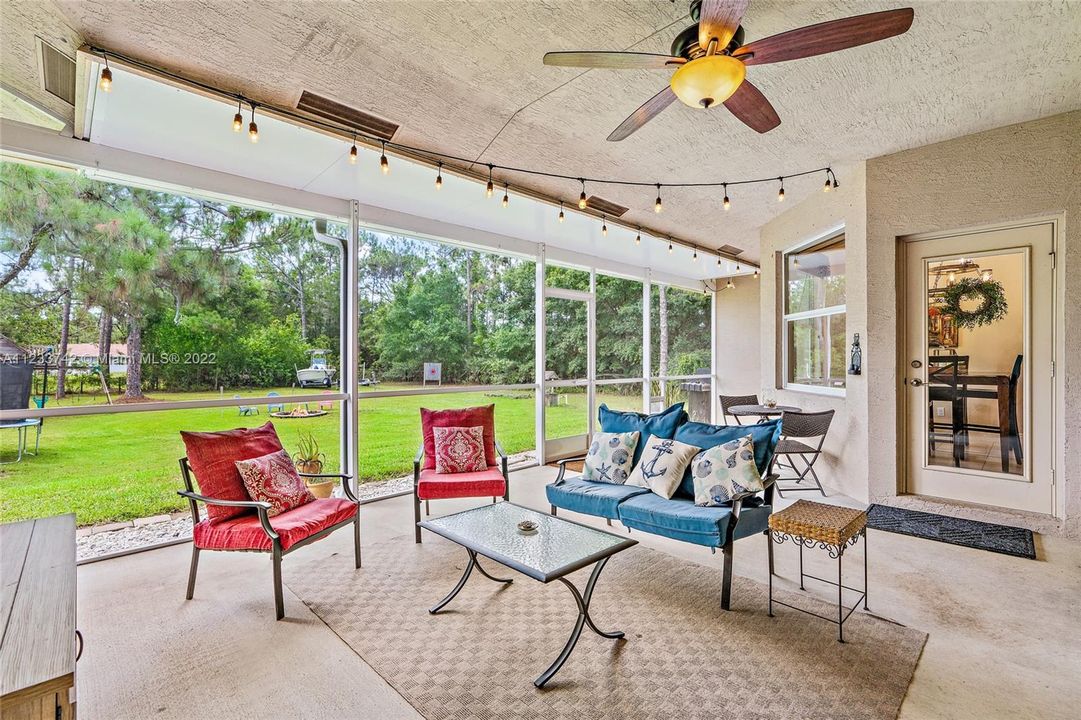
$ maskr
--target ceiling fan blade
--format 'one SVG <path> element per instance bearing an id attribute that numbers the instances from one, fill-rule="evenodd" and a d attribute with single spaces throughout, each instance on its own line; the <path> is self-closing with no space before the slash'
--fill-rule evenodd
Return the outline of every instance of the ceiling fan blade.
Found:
<path id="1" fill-rule="evenodd" d="M 699 46 L 703 51 L 707 50 L 710 39 L 717 39 L 717 52 L 724 50 L 735 33 L 746 10 L 749 0 L 703 0 L 700 7 L 699 26 Z"/>
<path id="2" fill-rule="evenodd" d="M 665 109 L 669 105 L 676 100 L 676 95 L 668 85 L 659 93 L 647 101 L 620 124 L 608 137 L 607 141 L 620 141 L 628 137 L 639 129 Z"/>
<path id="3" fill-rule="evenodd" d="M 745 80 L 731 97 L 724 102 L 725 107 L 741 121 L 759 133 L 765 133 L 777 127 L 781 121 L 774 108 L 757 87 Z"/>
<path id="4" fill-rule="evenodd" d="M 746 65 L 754 65 L 778 62 L 820 55 L 886 39 L 906 32 L 912 24 L 914 12 L 912 7 L 894 10 L 871 13 L 817 24 L 781 33 L 753 42 L 734 51 L 731 55 L 743 60 Z"/>
<path id="5" fill-rule="evenodd" d="M 548 52 L 543 57 L 544 65 L 555 66 L 617 69 L 661 69 L 685 64 L 685 59 L 673 56 L 647 53 L 629 52 L 585 51 L 570 51 L 568 52 Z"/>

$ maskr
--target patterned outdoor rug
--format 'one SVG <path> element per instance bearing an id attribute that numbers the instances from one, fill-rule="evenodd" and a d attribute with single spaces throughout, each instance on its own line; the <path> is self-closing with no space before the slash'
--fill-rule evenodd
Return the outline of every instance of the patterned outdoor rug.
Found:
<path id="1" fill-rule="evenodd" d="M 947 516 L 876 504 L 872 504 L 868 510 L 868 527 L 875 529 L 1004 554 L 1031 559 L 1036 559 L 1033 532 L 1028 529 Z"/>
<path id="2" fill-rule="evenodd" d="M 845 625 L 846 644 L 836 642 L 836 626 L 782 607 L 771 620 L 767 615 L 765 586 L 736 576 L 732 612 L 720 611 L 720 555 L 714 567 L 691 563 L 639 545 L 614 556 L 602 572 L 590 613 L 601 629 L 626 631 L 626 641 L 606 640 L 585 629 L 569 660 L 542 691 L 532 681 L 558 654 L 574 625 L 577 610 L 570 592 L 558 582 L 543 585 L 491 561 L 481 562 L 493 574 L 516 578 L 511 586 L 497 584 L 475 572 L 459 595 L 437 616 L 426 612 L 455 585 L 468 558 L 461 547 L 427 533 L 423 545 L 415 545 L 409 536 L 365 547 L 364 569 L 353 571 L 351 558 L 340 556 L 286 565 L 286 582 L 314 612 L 425 717 L 430 719 L 501 718 L 656 718 L 825 719 L 896 718 L 927 635 L 857 611 Z M 803 593 L 782 593 L 784 600 L 827 614 L 836 608 Z M 569 577 L 580 589 L 588 578 L 589 567 Z"/>

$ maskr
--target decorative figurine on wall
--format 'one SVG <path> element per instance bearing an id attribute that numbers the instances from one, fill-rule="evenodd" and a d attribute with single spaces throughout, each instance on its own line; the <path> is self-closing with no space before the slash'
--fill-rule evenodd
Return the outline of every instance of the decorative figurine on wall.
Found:
<path id="1" fill-rule="evenodd" d="M 860 338 L 859 333 L 854 333 L 854 337 L 851 349 L 851 362 L 848 371 L 850 375 L 860 375 L 862 368 L 862 353 L 860 343 Z"/>

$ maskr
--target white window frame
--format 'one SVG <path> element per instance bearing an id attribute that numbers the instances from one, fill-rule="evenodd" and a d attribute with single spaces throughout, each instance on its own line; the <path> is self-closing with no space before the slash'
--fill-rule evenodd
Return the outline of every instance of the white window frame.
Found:
<path id="1" fill-rule="evenodd" d="M 788 294 L 788 259 L 790 255 L 795 255 L 839 237 L 846 235 L 844 226 L 840 225 L 780 253 L 779 274 L 779 283 L 781 291 L 778 295 L 779 304 L 781 351 L 779 355 L 779 387 L 786 390 L 845 398 L 847 386 L 839 388 L 826 385 L 813 385 L 789 382 L 789 329 L 793 321 L 826 317 L 826 339 L 831 337 L 830 326 L 832 317 L 838 315 L 847 315 L 847 303 L 812 310 L 793 313 L 786 313 Z M 826 362 L 825 376 L 828 380 L 832 375 L 832 353 L 828 347 L 825 352 Z"/>

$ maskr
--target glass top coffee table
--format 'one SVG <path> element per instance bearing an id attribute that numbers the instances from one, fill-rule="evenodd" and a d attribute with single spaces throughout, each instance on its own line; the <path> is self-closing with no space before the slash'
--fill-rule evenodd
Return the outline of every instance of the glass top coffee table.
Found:
<path id="1" fill-rule="evenodd" d="M 477 555 L 489 558 L 543 583 L 559 580 L 570 590 L 577 604 L 578 617 L 571 635 L 556 660 L 533 683 L 539 688 L 549 681 L 568 659 L 585 625 L 604 638 L 617 639 L 625 637 L 622 631 L 604 632 L 597 628 L 589 614 L 590 601 L 601 571 L 611 556 L 636 544 L 634 540 L 507 502 L 503 502 L 417 523 L 422 527 L 464 547 L 469 555 L 469 561 L 459 581 L 449 594 L 429 610 L 433 615 L 445 607 L 462 589 L 474 568 L 493 581 L 509 584 L 513 579 L 498 578 L 488 573 L 478 562 Z M 594 568 L 582 593 L 565 576 L 592 564 Z M 537 524 L 537 530 L 527 535 L 518 530 L 518 522 L 529 520 Z"/>

